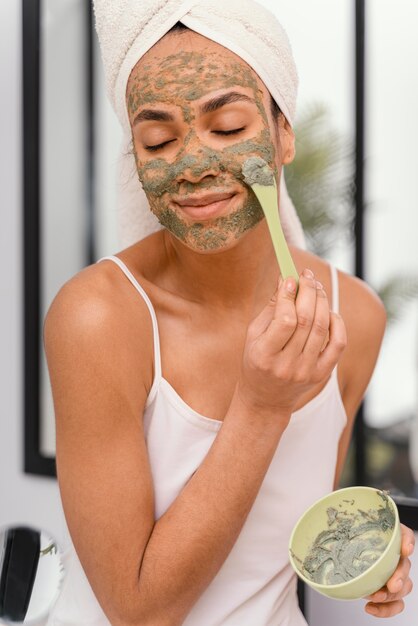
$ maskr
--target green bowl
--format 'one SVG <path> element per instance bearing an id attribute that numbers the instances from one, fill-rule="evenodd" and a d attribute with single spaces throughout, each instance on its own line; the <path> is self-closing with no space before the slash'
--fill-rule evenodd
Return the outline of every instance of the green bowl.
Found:
<path id="1" fill-rule="evenodd" d="M 345 600 L 359 599 L 372 594 L 385 585 L 394 572 L 400 559 L 401 543 L 401 531 L 398 511 L 395 503 L 388 494 L 370 487 L 356 486 L 335 491 L 314 503 L 301 517 L 293 529 L 289 544 L 290 563 L 297 574 L 305 583 L 323 595 L 336 599 Z M 379 555 L 372 565 L 368 564 Z"/>

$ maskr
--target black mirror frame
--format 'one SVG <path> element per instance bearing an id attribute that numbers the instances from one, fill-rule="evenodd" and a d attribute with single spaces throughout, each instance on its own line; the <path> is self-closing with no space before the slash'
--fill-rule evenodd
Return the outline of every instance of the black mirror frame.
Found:
<path id="1" fill-rule="evenodd" d="M 22 80 L 23 178 L 23 253 L 24 351 L 24 473 L 57 478 L 55 458 L 43 454 L 41 450 L 41 400 L 40 396 L 41 382 L 42 327 L 41 234 L 42 206 L 41 173 L 41 45 L 41 0 L 22 0 Z M 87 265 L 93 262 L 95 257 L 93 232 L 94 200 L 93 194 L 94 186 L 94 134 L 93 130 L 94 110 L 94 82 L 93 27 L 92 6 L 90 0 L 85 0 L 86 12 L 86 40 L 85 45 L 87 57 L 86 70 L 86 102 L 85 107 L 88 131 L 86 144 L 87 160 L 87 201 L 85 259 Z"/>
<path id="2" fill-rule="evenodd" d="M 24 289 L 24 432 L 25 436 L 24 447 L 24 469 L 26 473 L 56 476 L 55 460 L 40 454 L 40 409 L 41 317 L 40 243 L 40 0 L 23 0 L 22 11 L 23 54 L 22 61 L 23 91 L 23 191 Z"/>

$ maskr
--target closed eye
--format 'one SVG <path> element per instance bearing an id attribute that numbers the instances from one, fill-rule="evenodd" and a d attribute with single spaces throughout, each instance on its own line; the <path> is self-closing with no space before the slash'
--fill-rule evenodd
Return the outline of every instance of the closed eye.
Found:
<path id="1" fill-rule="evenodd" d="M 164 147 L 164 146 L 169 144 L 176 140 L 177 139 L 173 139 L 159 144 L 150 146 L 151 145 L 146 145 L 145 144 L 144 149 L 151 152 L 159 150 Z"/>
<path id="2" fill-rule="evenodd" d="M 245 127 L 241 127 L 241 128 L 224 131 L 220 130 L 214 131 L 212 131 L 214 134 L 223 135 L 223 136 L 237 134 L 245 130 Z"/>

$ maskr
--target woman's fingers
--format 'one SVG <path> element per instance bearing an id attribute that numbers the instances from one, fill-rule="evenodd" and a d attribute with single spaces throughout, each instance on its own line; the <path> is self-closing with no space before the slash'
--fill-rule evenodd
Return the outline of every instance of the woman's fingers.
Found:
<path id="1" fill-rule="evenodd" d="M 374 616 L 384 618 L 392 617 L 400 613 L 404 610 L 404 604 L 403 600 L 394 600 L 396 601 L 389 602 L 382 604 L 378 604 L 368 603 L 365 607 L 366 612 Z"/>
<path id="2" fill-rule="evenodd" d="M 330 323 L 329 340 L 326 346 L 320 354 L 318 360 L 316 370 L 318 380 L 322 380 L 326 376 L 328 376 L 337 363 L 341 355 L 347 344 L 347 338 L 345 325 L 343 320 L 340 315 L 334 312 L 330 312 Z"/>
<path id="3" fill-rule="evenodd" d="M 251 335 L 255 338 L 261 336 L 269 327 L 276 313 L 276 309 L 278 304 L 278 300 L 282 301 L 284 299 L 294 303 L 296 292 L 296 282 L 292 279 L 288 279 L 284 281 L 280 278 L 276 291 L 271 297 L 269 301 L 259 314 L 251 323 L 249 328 Z"/>
<path id="4" fill-rule="evenodd" d="M 299 290 L 296 298 L 295 281 L 288 278 L 280 284 L 278 290 L 271 299 L 269 303 L 254 322 L 253 329 L 258 334 L 262 331 L 260 346 L 267 349 L 268 353 L 274 355 L 282 351 L 284 357 L 289 364 L 298 360 L 299 378 L 315 369 L 318 381 L 327 376 L 335 365 L 346 344 L 345 326 L 340 316 L 330 313 L 328 299 L 322 285 L 315 280 L 313 273 L 309 270 L 304 270 L 300 276 Z M 335 321 L 330 324 L 333 315 Z M 324 349 L 328 335 L 329 340 Z"/>
<path id="5" fill-rule="evenodd" d="M 298 358 L 304 350 L 309 341 L 309 356 L 312 352 L 312 357 L 316 360 L 328 331 L 329 321 L 329 307 L 325 292 L 321 290 L 321 305 L 317 307 L 318 284 L 310 270 L 305 269 L 300 276 L 299 287 L 297 298 L 294 288 L 290 292 L 290 296 L 286 289 L 287 281 L 292 280 L 290 287 L 293 287 L 293 279 L 285 280 L 283 298 L 280 297 L 280 288 L 274 313 L 266 332 L 266 338 L 269 342 L 274 352 L 283 350 L 283 354 L 289 361 Z M 318 328 L 325 328 L 320 344 L 316 350 Z"/>
<path id="6" fill-rule="evenodd" d="M 264 308 L 248 327 L 238 387 L 240 395 L 248 406 L 253 406 L 258 411 L 267 411 L 269 415 L 279 414 L 288 418 L 302 393 L 327 377 L 336 363 L 346 342 L 344 325 L 339 315 L 332 321 L 327 297 L 321 285 L 318 286 L 311 272 L 305 272 L 300 277 L 299 291 L 296 298 L 296 283 L 293 277 L 279 283 L 278 289 Z M 329 330 L 330 337 L 327 347 L 323 348 Z"/>
<path id="7" fill-rule="evenodd" d="M 266 354 L 275 355 L 282 350 L 293 334 L 296 328 L 297 320 L 295 305 L 296 289 L 296 281 L 292 278 L 288 278 L 279 285 L 272 319 L 260 339 L 261 343 L 265 348 Z"/>
<path id="8" fill-rule="evenodd" d="M 392 594 L 397 594 L 401 592 L 405 583 L 409 576 L 409 572 L 411 567 L 411 563 L 409 559 L 402 556 L 394 573 L 386 584 L 388 591 Z"/>
<path id="9" fill-rule="evenodd" d="M 295 304 L 296 316 L 296 325 L 295 330 L 285 347 L 284 351 L 289 358 L 297 357 L 301 354 L 310 335 L 313 325 L 315 321 L 317 293 L 316 284 L 313 273 L 309 270 L 305 269 L 300 276 L 299 288 Z"/>
<path id="10" fill-rule="evenodd" d="M 374 603 L 382 603 L 395 600 L 400 599 L 407 595 L 411 592 L 413 585 L 412 581 L 409 577 L 409 573 L 411 565 L 409 561 L 403 569 L 403 570 L 401 579 L 396 579 L 396 584 L 391 584 L 391 586 L 386 585 L 373 594 L 365 598 Z M 408 561 L 406 558 L 405 561 Z"/>
<path id="11" fill-rule="evenodd" d="M 412 555 L 414 551 L 415 545 L 415 535 L 413 530 L 401 523 L 401 556 L 408 557 Z"/>
<path id="12" fill-rule="evenodd" d="M 368 598 L 370 601 L 365 606 L 365 610 L 371 614 L 380 617 L 391 617 L 401 612 L 404 608 L 403 598 L 411 592 L 413 588 L 412 580 L 408 577 L 400 589 L 397 593 L 391 593 L 386 586 Z"/>
<path id="13" fill-rule="evenodd" d="M 295 281 L 288 278 L 280 284 L 278 290 L 268 305 L 256 320 L 259 329 L 265 329 L 259 339 L 258 347 L 272 356 L 282 352 L 283 362 L 291 369 L 297 365 L 299 380 L 312 379 L 313 383 L 324 379 L 331 373 L 347 343 L 345 325 L 340 315 L 330 312 L 328 299 L 322 285 L 315 280 L 313 273 L 309 270 L 304 270 L 300 276 L 299 290 L 296 298 Z"/>
<path id="14" fill-rule="evenodd" d="M 409 576 L 411 563 L 408 557 L 414 552 L 415 538 L 412 530 L 402 524 L 401 527 L 402 534 L 401 555 L 398 565 L 394 573 L 388 581 L 385 586 L 367 598 L 370 602 L 367 603 L 365 607 L 366 612 L 377 617 L 391 617 L 403 611 L 404 607 L 403 598 L 411 592 L 413 588 L 413 583 Z"/>
<path id="15" fill-rule="evenodd" d="M 304 361 L 310 366 L 315 364 L 323 347 L 329 331 L 330 323 L 330 315 L 329 302 L 326 294 L 321 284 L 317 282 L 316 287 L 316 303 L 315 314 L 311 329 L 303 350 Z"/>
<path id="16" fill-rule="evenodd" d="M 279 287 L 280 287 L 282 282 L 281 278 L 274 294 L 271 297 L 269 301 L 265 307 L 261 311 L 256 318 L 254 318 L 249 327 L 249 331 L 251 335 L 255 338 L 263 334 L 266 330 L 271 322 L 273 318 L 277 300 Z"/>

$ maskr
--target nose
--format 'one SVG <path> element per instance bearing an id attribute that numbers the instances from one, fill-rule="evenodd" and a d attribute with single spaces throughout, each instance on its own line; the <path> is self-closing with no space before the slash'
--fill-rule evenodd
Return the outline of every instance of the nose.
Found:
<path id="1" fill-rule="evenodd" d="M 219 175 L 220 171 L 220 159 L 221 155 L 214 150 L 203 145 L 197 135 L 194 133 L 182 151 L 182 157 L 178 169 L 177 182 L 186 182 L 197 183 L 209 177 L 215 177 Z"/>

